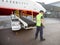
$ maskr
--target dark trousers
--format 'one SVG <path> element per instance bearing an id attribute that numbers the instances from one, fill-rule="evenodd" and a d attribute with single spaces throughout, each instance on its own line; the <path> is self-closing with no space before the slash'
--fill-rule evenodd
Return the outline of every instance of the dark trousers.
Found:
<path id="1" fill-rule="evenodd" d="M 40 39 L 43 39 L 43 26 L 39 26 L 41 27 L 37 26 L 35 37 L 35 40 L 38 36 L 39 31 L 40 33 Z"/>

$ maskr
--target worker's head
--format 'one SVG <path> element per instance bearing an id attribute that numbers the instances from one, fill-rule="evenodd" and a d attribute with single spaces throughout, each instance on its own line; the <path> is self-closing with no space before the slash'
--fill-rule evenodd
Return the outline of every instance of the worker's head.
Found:
<path id="1" fill-rule="evenodd" d="M 40 10 L 40 13 L 44 14 L 44 11 L 42 10 Z"/>

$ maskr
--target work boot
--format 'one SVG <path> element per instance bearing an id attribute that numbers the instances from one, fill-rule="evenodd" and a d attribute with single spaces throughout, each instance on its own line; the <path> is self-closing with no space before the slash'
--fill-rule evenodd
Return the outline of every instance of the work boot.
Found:
<path id="1" fill-rule="evenodd" d="M 45 39 L 40 39 L 40 41 L 45 41 Z"/>
<path id="2" fill-rule="evenodd" d="M 37 39 L 35 36 L 35 41 Z"/>

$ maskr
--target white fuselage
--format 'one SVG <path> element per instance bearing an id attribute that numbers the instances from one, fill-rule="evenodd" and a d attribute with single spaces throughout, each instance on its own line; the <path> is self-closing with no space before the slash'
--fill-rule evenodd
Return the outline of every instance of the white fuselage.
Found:
<path id="1" fill-rule="evenodd" d="M 41 5 L 36 2 L 34 2 L 30 0 L 0 0 L 0 8 L 6 8 L 13 9 L 24 10 L 28 10 L 38 12 L 41 10 L 47 11 L 41 6 Z"/>

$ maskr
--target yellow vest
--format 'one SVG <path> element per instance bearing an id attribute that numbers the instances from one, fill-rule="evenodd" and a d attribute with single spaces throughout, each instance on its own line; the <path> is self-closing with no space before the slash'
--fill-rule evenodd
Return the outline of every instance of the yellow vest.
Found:
<path id="1" fill-rule="evenodd" d="M 44 15 L 40 13 L 36 16 L 36 26 L 41 26 L 41 17 Z"/>

